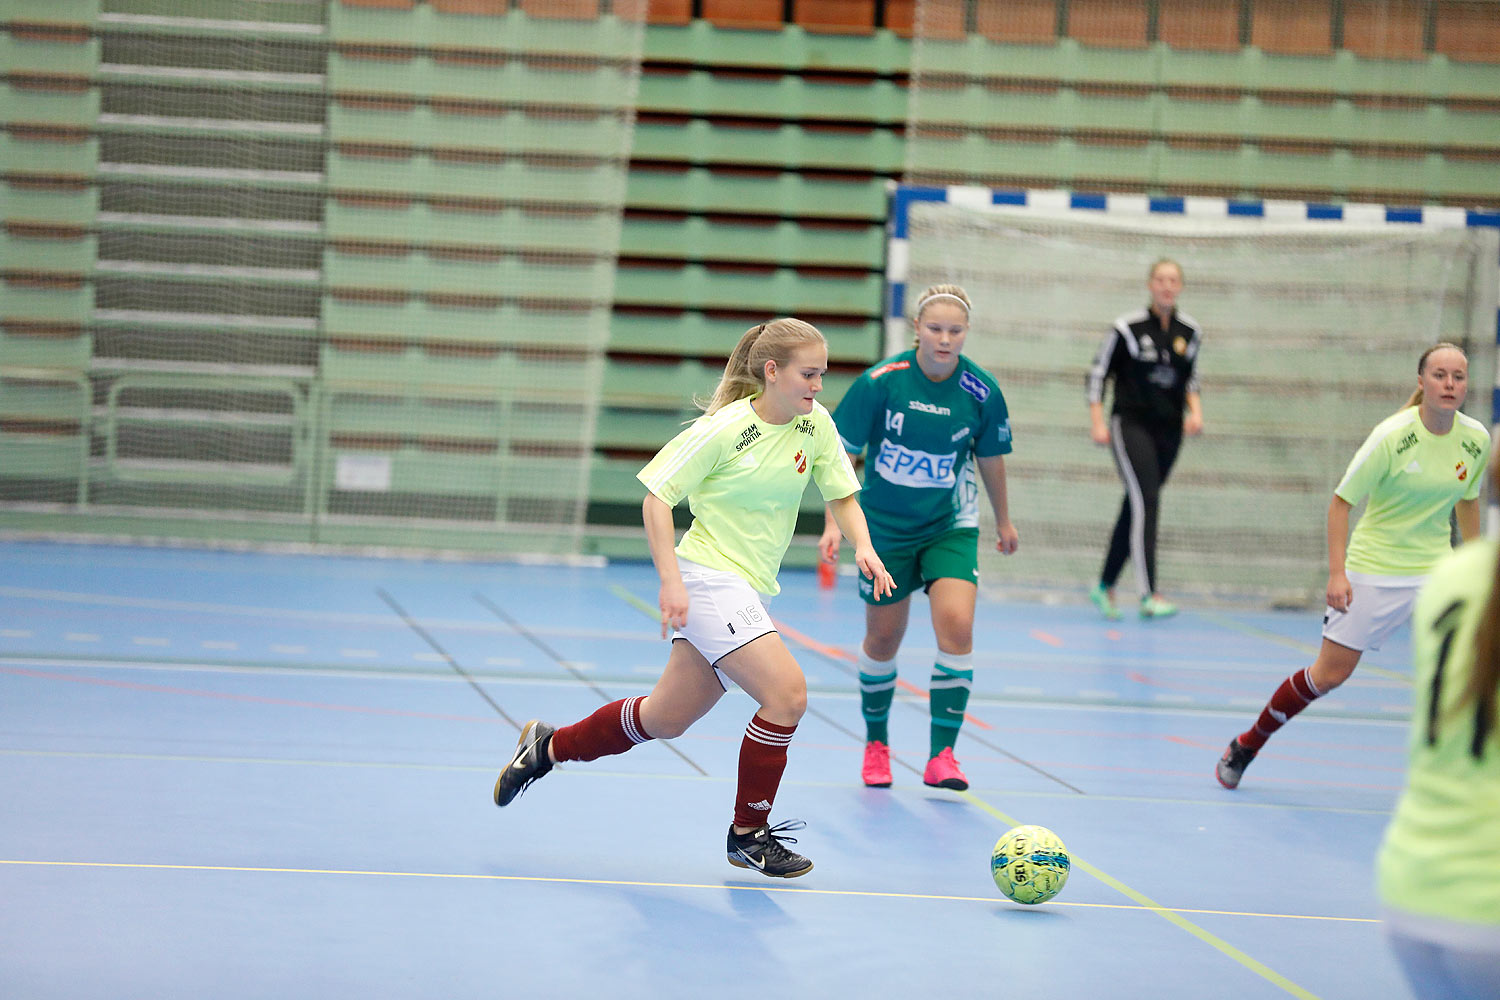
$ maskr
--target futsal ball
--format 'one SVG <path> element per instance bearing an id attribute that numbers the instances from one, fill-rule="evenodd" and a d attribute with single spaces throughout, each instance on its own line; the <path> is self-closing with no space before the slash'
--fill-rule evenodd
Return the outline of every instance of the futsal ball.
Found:
<path id="1" fill-rule="evenodd" d="M 1022 825 L 1009 830 L 998 839 L 992 852 L 991 871 L 995 884 L 1006 897 L 1021 904 L 1039 904 L 1054 898 L 1066 884 L 1070 868 L 1070 857 L 1061 839 L 1049 829 L 1034 825 Z"/>

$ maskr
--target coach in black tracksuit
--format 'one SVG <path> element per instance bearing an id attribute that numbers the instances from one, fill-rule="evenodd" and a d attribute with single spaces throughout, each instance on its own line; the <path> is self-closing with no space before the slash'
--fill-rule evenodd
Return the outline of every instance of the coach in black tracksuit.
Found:
<path id="1" fill-rule="evenodd" d="M 1098 584 L 1090 591 L 1090 599 L 1108 619 L 1121 617 L 1113 601 L 1115 583 L 1128 557 L 1134 566 L 1141 596 L 1141 618 L 1166 617 L 1177 610 L 1157 593 L 1155 553 L 1160 491 L 1176 458 L 1183 436 L 1200 434 L 1203 424 L 1195 365 L 1202 334 L 1197 322 L 1175 308 L 1184 278 L 1177 262 L 1164 258 L 1153 265 L 1148 277 L 1150 307 L 1117 318 L 1088 372 L 1087 386 L 1093 441 L 1110 446 L 1126 491 Z M 1114 379 L 1113 408 L 1107 424 L 1103 412 L 1104 383 Z"/>

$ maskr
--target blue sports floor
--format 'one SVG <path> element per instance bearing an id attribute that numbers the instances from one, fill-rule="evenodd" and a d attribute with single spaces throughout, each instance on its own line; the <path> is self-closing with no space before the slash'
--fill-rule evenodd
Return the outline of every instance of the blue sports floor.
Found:
<path id="1" fill-rule="evenodd" d="M 0 990 L 6 1000 L 53 998 L 784 997 L 1395 998 L 1407 995 L 1378 925 L 1371 863 L 1401 780 L 1409 700 L 1406 633 L 1272 740 L 1235 793 L 1217 786 L 1213 763 L 1285 675 L 1311 661 L 1318 615 L 1187 610 L 1172 621 L 1103 623 L 1087 607 L 982 598 L 976 635 L 976 686 L 957 754 L 974 785 L 967 794 L 928 789 L 919 782 L 927 745 L 926 680 L 933 650 L 925 598 L 917 597 L 891 725 L 897 784 L 880 791 L 859 784 L 862 727 L 850 660 L 864 620 L 851 580 L 821 591 L 812 572 L 787 572 L 772 612 L 807 673 L 811 696 L 772 819 L 806 819 L 797 847 L 817 863 L 808 877 L 775 883 L 728 866 L 723 855 L 741 736 L 754 705 L 734 691 L 686 737 L 556 771 L 503 811 L 491 804 L 492 783 L 527 718 L 569 723 L 611 700 L 648 691 L 667 653 L 651 618 L 658 584 L 650 566 L 568 567 L 370 559 L 15 542 L 0 545 Z M 1048 825 L 1066 841 L 1075 862 L 1068 886 L 1053 903 L 1025 908 L 1002 899 L 989 879 L 988 856 L 997 835 L 1018 822 Z"/>

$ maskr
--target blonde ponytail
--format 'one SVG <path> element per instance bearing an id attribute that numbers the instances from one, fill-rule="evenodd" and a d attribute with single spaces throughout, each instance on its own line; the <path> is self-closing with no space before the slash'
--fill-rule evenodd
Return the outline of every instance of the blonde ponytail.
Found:
<path id="1" fill-rule="evenodd" d="M 747 330 L 742 336 L 729 357 L 719 383 L 712 395 L 706 401 L 697 396 L 693 401 L 706 415 L 714 413 L 731 403 L 763 391 L 765 384 L 765 366 L 768 361 L 775 361 L 779 367 L 789 364 L 792 356 L 799 349 L 810 344 L 826 345 L 826 339 L 814 325 L 792 318 L 779 318 Z"/>

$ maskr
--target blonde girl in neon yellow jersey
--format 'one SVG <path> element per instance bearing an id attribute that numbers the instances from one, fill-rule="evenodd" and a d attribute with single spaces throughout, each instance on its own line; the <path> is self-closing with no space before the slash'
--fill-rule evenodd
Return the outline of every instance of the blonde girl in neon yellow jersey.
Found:
<path id="1" fill-rule="evenodd" d="M 643 741 L 679 737 L 726 693 L 725 677 L 737 683 L 759 706 L 742 740 L 734 815 L 727 839 L 728 863 L 772 877 L 793 878 L 811 871 L 813 862 L 783 846 L 801 820 L 770 826 L 768 820 L 786 763 L 789 742 L 806 708 L 806 680 L 767 612 L 765 598 L 777 594 L 779 565 L 792 537 L 801 499 L 809 481 L 814 481 L 845 532 L 855 541 L 855 561 L 877 592 L 888 593 L 894 584 L 873 547 L 857 495 L 860 485 L 827 410 L 815 401 L 828 365 L 826 339 L 812 324 L 785 317 L 757 326 L 743 334 L 703 415 L 668 443 L 637 475 L 648 491 L 642 506 L 647 543 L 661 582 L 659 594 L 663 638 L 673 629 L 668 663 L 650 695 L 618 700 L 575 723 L 558 729 L 534 719 L 524 725 L 516 752 L 495 781 L 494 802 L 503 807 L 560 761 L 586 761 L 624 752 Z M 693 522 L 675 548 L 672 508 L 686 498 Z"/>
<path id="2" fill-rule="evenodd" d="M 1216 776 L 1225 788 L 1236 789 L 1246 768 L 1272 734 L 1314 700 L 1338 687 L 1352 674 L 1365 650 L 1378 649 L 1386 638 L 1410 618 L 1417 591 L 1429 571 L 1450 549 L 1450 515 L 1455 515 L 1464 541 L 1478 537 L 1480 528 L 1479 497 L 1491 446 L 1487 427 L 1459 411 L 1467 395 L 1467 359 L 1460 347 L 1442 342 L 1424 351 L 1417 364 L 1418 386 L 1405 407 L 1376 426 L 1351 461 L 1330 502 L 1327 519 L 1329 574 L 1321 648 L 1314 664 L 1284 679 L 1251 727 L 1232 740 L 1217 765 Z M 1352 508 L 1365 499 L 1368 504 L 1351 537 L 1348 527 Z"/>

